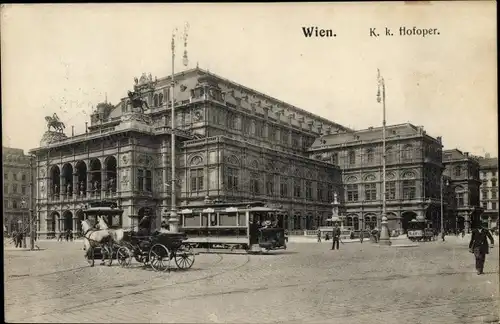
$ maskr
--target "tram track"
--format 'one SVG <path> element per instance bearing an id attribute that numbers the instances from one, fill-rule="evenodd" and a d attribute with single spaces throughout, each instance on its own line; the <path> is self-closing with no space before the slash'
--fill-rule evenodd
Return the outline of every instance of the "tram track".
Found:
<path id="1" fill-rule="evenodd" d="M 45 298 L 46 301 L 54 300 L 63 298 L 68 297 L 81 292 L 93 294 L 92 293 L 100 292 L 115 288 L 120 288 L 126 286 L 137 286 L 144 283 L 144 279 L 130 281 L 125 284 L 118 284 L 114 283 L 110 285 L 104 286 L 99 286 L 99 288 L 87 289 L 79 283 L 77 284 L 72 284 L 65 287 L 70 291 L 49 298 Z M 42 274 L 34 276 L 24 276 L 16 277 L 16 281 L 19 281 L 23 279 L 32 278 L 51 275 L 74 271 L 75 270 L 81 270 L 90 268 L 88 265 L 86 266 L 78 267 L 71 269 L 56 271 L 49 273 Z M 121 269 L 125 269 L 128 271 L 147 271 L 142 264 L 141 266 L 130 268 L 119 268 Z M 150 272 L 153 276 L 148 279 L 156 279 L 160 278 L 166 274 L 162 272 Z M 23 298 L 39 297 L 39 292 L 35 292 L 30 294 L 24 295 Z M 218 260 L 208 265 L 209 266 L 215 266 L 223 261 L 224 257 L 220 256 Z M 6 304 L 7 306 L 11 306 L 16 304 L 15 302 Z M 110 269 L 111 267 L 101 266 L 105 269 Z M 73 288 L 77 288 L 74 291 Z M 120 265 L 115 265 L 118 267 Z M 97 267 L 93 269 L 98 269 Z"/>
<path id="2" fill-rule="evenodd" d="M 232 271 L 240 269 L 246 266 L 251 260 L 249 256 L 246 256 L 246 260 L 241 264 L 235 267 L 230 268 L 198 278 L 165 284 L 153 287 L 149 287 L 111 297 L 102 298 L 88 302 L 60 309 L 55 309 L 48 312 L 44 312 L 17 319 L 17 321 L 21 321 L 54 313 L 64 314 L 67 313 L 96 304 L 103 303 L 115 302 L 120 299 L 130 296 L 143 294 L 149 292 L 166 288 L 179 286 L 205 280 L 208 280 Z M 114 284 L 106 287 L 100 287 L 97 289 L 85 290 L 86 293 L 101 292 L 124 286 L 125 285 L 118 285 Z M 51 300 L 60 299 L 75 294 L 75 291 L 64 295 L 46 299 L 44 300 Z M 144 283 L 144 279 L 125 283 L 129 286 L 139 285 Z M 217 255 L 219 259 L 210 265 L 213 266 L 221 263 L 224 259 L 224 255 Z M 162 274 L 160 274 L 153 279 L 161 278 Z M 88 267 L 82 267 L 87 269 Z M 176 273 L 173 270 L 172 273 Z M 32 294 L 35 296 L 38 294 Z"/>
<path id="3" fill-rule="evenodd" d="M 81 266 L 72 268 L 69 269 L 59 270 L 51 272 L 31 275 L 32 274 L 15 274 L 7 276 L 8 280 L 9 281 L 13 281 L 24 280 L 27 278 L 36 278 L 48 276 L 53 275 L 61 274 L 66 272 L 70 272 L 82 270 L 86 268 L 88 268 L 88 266 Z"/>

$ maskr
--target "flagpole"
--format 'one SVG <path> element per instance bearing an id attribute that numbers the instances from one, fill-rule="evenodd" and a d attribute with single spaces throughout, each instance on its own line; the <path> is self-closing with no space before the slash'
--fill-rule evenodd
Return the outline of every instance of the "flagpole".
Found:
<path id="1" fill-rule="evenodd" d="M 379 245 L 391 245 L 390 237 L 389 232 L 387 220 L 386 203 L 386 101 L 385 82 L 384 78 L 380 74 L 380 70 L 378 70 L 378 86 L 379 88 L 377 96 L 377 100 L 378 102 L 382 101 L 383 114 L 382 129 L 383 134 L 382 137 L 382 197 L 382 208 L 380 236 Z M 382 98 L 380 98 L 380 90 L 382 90 Z"/>

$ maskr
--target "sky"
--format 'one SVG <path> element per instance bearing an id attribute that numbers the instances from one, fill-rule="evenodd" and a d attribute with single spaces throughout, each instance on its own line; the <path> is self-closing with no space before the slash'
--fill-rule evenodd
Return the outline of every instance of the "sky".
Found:
<path id="1" fill-rule="evenodd" d="M 411 123 L 423 126 L 432 137 L 442 136 L 445 149 L 456 148 L 479 155 L 498 155 L 497 147 L 496 4 L 492 0 L 417 4 L 369 2 L 365 3 L 207 4 L 62 4 L 2 5 L 1 10 L 1 60 L 3 145 L 27 150 L 37 147 L 46 127 L 44 117 L 56 113 L 66 125 L 66 133 L 70 136 L 72 124 L 77 134 L 84 132 L 91 106 L 106 100 L 116 104 L 133 86 L 133 79 L 147 72 L 159 78 L 171 74 L 171 39 L 173 31 L 177 27 L 175 71 L 199 67 L 346 126 L 356 129 L 380 126 L 382 122 L 382 107 L 376 100 L 378 67 L 386 82 L 387 124 Z M 399 36 L 400 26 L 437 29 L 439 36 Z M 336 37 L 324 38 L 305 38 L 301 27 L 315 27 L 332 30 Z M 187 22 L 189 26 L 187 35 L 188 67 L 182 65 L 183 44 L 182 34 Z M 375 28 L 380 37 L 370 36 L 370 28 Z M 385 27 L 390 28 L 394 36 L 385 36 Z"/>

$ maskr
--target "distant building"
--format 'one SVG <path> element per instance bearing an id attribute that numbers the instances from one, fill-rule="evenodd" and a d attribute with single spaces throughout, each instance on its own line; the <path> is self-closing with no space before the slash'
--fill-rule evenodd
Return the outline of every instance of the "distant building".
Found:
<path id="1" fill-rule="evenodd" d="M 484 158 L 479 158 L 481 184 L 480 189 L 480 197 L 481 205 L 484 210 L 482 217 L 484 220 L 488 220 L 490 227 L 498 227 L 499 206 L 498 203 L 498 158 L 491 158 L 488 154 Z"/>
<path id="2" fill-rule="evenodd" d="M 435 138 L 428 135 L 422 127 L 408 123 L 397 125 L 387 126 L 386 157 L 386 206 L 389 228 L 406 231 L 408 222 L 417 217 L 425 218 L 433 222 L 433 227 L 440 228 L 440 183 L 442 168 L 442 146 L 440 137 Z M 320 137 L 315 141 L 309 151 L 311 158 L 337 165 L 341 168 L 344 188 L 344 194 L 342 200 L 345 218 L 345 225 L 356 230 L 379 226 L 382 209 L 382 128 L 378 127 L 356 131 L 340 132 Z"/>
<path id="3" fill-rule="evenodd" d="M 2 147 L 2 158 L 4 177 L 3 186 L 3 221 L 6 230 L 10 233 L 14 230 L 18 230 L 28 224 L 29 210 L 28 202 L 30 198 L 29 187 L 30 165 L 29 160 L 29 156 L 25 155 L 22 149 L 6 147 Z"/>
<path id="4" fill-rule="evenodd" d="M 452 149 L 443 151 L 443 163 L 445 168 L 444 175 L 450 179 L 450 184 L 456 202 L 455 206 L 454 216 L 456 219 L 458 229 L 464 229 L 467 231 L 478 224 L 480 216 L 483 210 L 480 205 L 480 193 L 479 188 L 481 184 L 479 171 L 480 167 L 478 159 L 467 152 L 463 152 L 457 149 Z"/>

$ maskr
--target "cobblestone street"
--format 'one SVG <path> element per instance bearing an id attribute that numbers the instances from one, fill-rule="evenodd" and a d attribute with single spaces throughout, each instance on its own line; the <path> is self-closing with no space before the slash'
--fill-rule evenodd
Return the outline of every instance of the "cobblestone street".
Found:
<path id="1" fill-rule="evenodd" d="M 241 323 L 302 322 L 327 323 L 413 323 L 498 323 L 498 247 L 494 248 L 487 257 L 485 275 L 479 276 L 475 273 L 473 256 L 467 250 L 468 240 L 452 237 L 446 242 L 423 243 L 416 247 L 381 247 L 368 243 L 354 243 L 341 245 L 341 251 L 331 251 L 329 244 L 290 244 L 289 249 L 269 255 L 227 255 L 199 254 L 193 268 L 184 272 L 157 273 L 143 268 L 135 261 L 132 268 L 120 268 L 115 261 L 112 267 L 98 266 L 90 268 L 84 260 L 81 242 L 65 243 L 37 242 L 42 250 L 37 252 L 5 250 L 5 289 L 6 321 L 11 322 L 219 322 Z"/>

